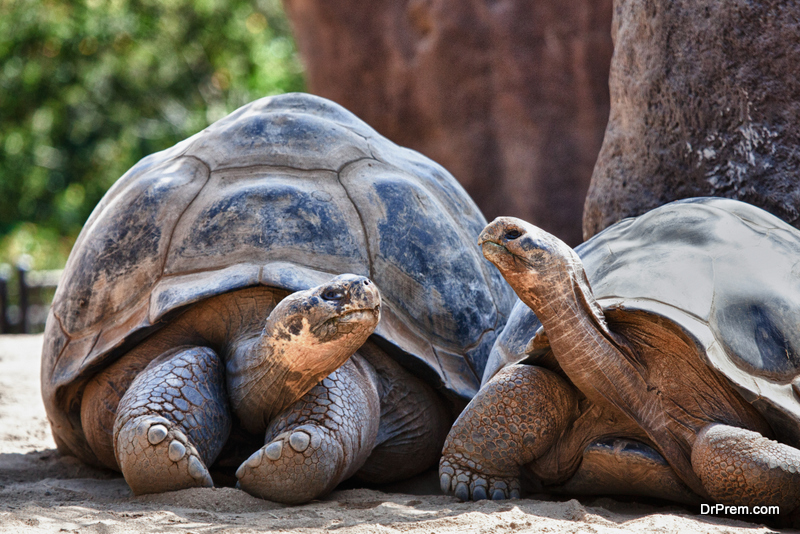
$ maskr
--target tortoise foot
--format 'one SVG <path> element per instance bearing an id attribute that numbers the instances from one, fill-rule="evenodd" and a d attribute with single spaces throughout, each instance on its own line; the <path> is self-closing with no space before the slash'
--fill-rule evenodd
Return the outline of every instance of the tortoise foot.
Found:
<path id="1" fill-rule="evenodd" d="M 164 492 L 195 487 L 213 487 L 213 482 L 206 467 L 196 449 L 189 441 L 185 434 L 164 417 L 149 415 L 145 415 L 128 420 L 118 432 L 116 439 L 116 452 L 118 462 L 126 481 L 136 495 Z"/>
<path id="2" fill-rule="evenodd" d="M 331 430 L 312 424 L 305 424 L 280 434 L 248 458 L 237 470 L 236 475 L 239 480 L 238 486 L 252 495 L 269 500 L 291 504 L 296 504 L 306 502 L 327 492 L 338 483 L 345 466 L 345 456 L 341 445 Z"/>
<path id="3" fill-rule="evenodd" d="M 460 415 L 450 430 L 443 449 L 439 470 L 441 490 L 462 500 L 516 498 L 520 496 L 520 478 L 523 466 L 537 458 L 548 449 L 574 416 L 577 404 L 574 392 L 556 373 L 534 366 L 514 365 L 503 369 L 484 385 Z"/>
<path id="4" fill-rule="evenodd" d="M 513 499 L 521 498 L 521 491 L 519 477 L 513 476 L 505 477 L 484 475 L 465 466 L 452 457 L 443 457 L 439 465 L 441 491 L 446 494 L 452 494 L 462 501 L 490 499 L 494 500 Z"/>
<path id="5" fill-rule="evenodd" d="M 255 496 L 288 504 L 302 503 L 324 495 L 363 466 L 374 446 L 378 430 L 380 411 L 374 375 L 370 365 L 356 354 L 270 423 L 266 434 L 265 445 L 241 465 L 237 472 L 240 488 Z"/>

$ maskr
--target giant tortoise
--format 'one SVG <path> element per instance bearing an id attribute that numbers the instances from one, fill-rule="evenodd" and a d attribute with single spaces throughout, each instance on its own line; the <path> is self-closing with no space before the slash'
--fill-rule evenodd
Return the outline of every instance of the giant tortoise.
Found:
<path id="1" fill-rule="evenodd" d="M 757 207 L 733 200 L 704 198 L 673 202 L 641 216 L 619 222 L 573 250 L 553 236 L 519 219 L 497 218 L 478 238 L 485 256 L 496 265 L 521 299 L 494 351 L 483 388 L 457 420 L 448 437 L 440 465 L 441 487 L 463 499 L 518 496 L 521 472 L 531 473 L 547 488 L 613 493 L 637 493 L 689 502 L 713 500 L 726 505 L 775 505 L 788 514 L 800 501 L 800 378 L 800 231 Z M 539 319 L 544 328 L 531 337 Z M 520 351 L 524 335 L 530 342 Z"/>
<path id="2" fill-rule="evenodd" d="M 120 470 L 135 494 L 214 484 L 209 469 L 222 451 L 241 451 L 249 436 L 261 436 L 237 471 L 238 485 L 254 495 L 294 504 L 314 498 L 355 473 L 375 483 L 409 476 L 435 463 L 455 412 L 477 391 L 487 355 L 513 304 L 513 293 L 472 243 L 486 221 L 470 198 L 447 171 L 416 152 L 397 147 L 340 106 L 311 95 L 292 94 L 255 101 L 168 150 L 146 157 L 116 182 L 90 216 L 70 255 L 47 322 L 42 363 L 42 395 L 59 450 L 88 462 Z M 235 446 L 223 449 L 230 434 L 238 436 Z"/>

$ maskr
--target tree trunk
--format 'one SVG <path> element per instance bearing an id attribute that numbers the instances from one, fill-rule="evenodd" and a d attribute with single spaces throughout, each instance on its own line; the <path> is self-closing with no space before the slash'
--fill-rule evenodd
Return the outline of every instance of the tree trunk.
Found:
<path id="1" fill-rule="evenodd" d="M 309 90 L 344 105 L 390 139 L 433 158 L 455 175 L 489 218 L 506 214 L 526 219 L 573 245 L 581 241 L 581 212 L 591 173 L 601 144 L 608 113 L 607 78 L 612 49 L 610 36 L 611 0 L 373 0 L 283 0 L 306 68 Z"/>
<path id="2" fill-rule="evenodd" d="M 711 0 L 615 0 L 613 32 L 617 51 L 613 58 L 610 81 L 612 103 L 609 123 L 586 202 L 584 217 L 584 239 L 623 218 L 635 216 L 673 200 L 695 196 L 717 196 L 739 199 L 761 207 L 800 228 L 800 127 L 800 4 L 775 0 L 734 0 L 726 2 Z"/>

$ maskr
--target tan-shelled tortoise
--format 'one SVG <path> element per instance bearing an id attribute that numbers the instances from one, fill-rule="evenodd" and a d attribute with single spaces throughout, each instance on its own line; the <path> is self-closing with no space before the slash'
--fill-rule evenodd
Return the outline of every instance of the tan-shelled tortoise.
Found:
<path id="1" fill-rule="evenodd" d="M 514 295 L 473 243 L 486 221 L 454 177 L 425 157 L 394 145 L 338 105 L 311 95 L 293 94 L 254 101 L 177 146 L 143 159 L 111 187 L 86 224 L 70 256 L 47 322 L 42 367 L 43 397 L 59 451 L 121 471 L 136 494 L 212 485 L 209 470 L 230 436 L 261 436 L 236 472 L 239 486 L 252 494 L 289 503 L 303 502 L 330 491 L 338 482 L 356 473 L 366 481 L 388 481 L 410 476 L 436 463 L 455 410 L 476 392 L 489 350 L 510 311 Z M 242 450 L 241 440 L 224 451 Z"/>
<path id="2" fill-rule="evenodd" d="M 523 468 L 536 477 L 544 488 L 562 492 L 642 494 L 687 502 L 718 502 L 728 505 L 774 505 L 787 515 L 800 504 L 800 287 L 800 231 L 759 208 L 732 199 L 704 198 L 674 202 L 608 228 L 573 251 L 557 238 L 519 219 L 498 218 L 479 237 L 485 256 L 496 265 L 520 298 L 487 366 L 486 384 L 456 421 L 445 446 L 440 468 L 441 487 L 463 499 L 518 497 Z M 534 335 L 539 320 L 544 328 Z"/>

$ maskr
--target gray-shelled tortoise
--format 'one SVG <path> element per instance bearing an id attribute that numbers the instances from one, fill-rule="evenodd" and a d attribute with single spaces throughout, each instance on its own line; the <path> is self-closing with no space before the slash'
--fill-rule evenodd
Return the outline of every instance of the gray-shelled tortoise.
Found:
<path id="1" fill-rule="evenodd" d="M 482 389 L 457 420 L 448 437 L 439 469 L 442 487 L 463 499 L 518 495 L 523 465 L 547 488 L 585 493 L 639 493 L 686 501 L 711 500 L 734 505 L 777 505 L 788 514 L 800 500 L 800 423 L 800 327 L 800 231 L 756 207 L 733 200 L 704 198 L 670 203 L 637 218 L 623 220 L 573 250 L 554 237 L 519 219 L 498 218 L 479 237 L 485 256 L 495 264 L 531 312 L 518 303 L 492 353 Z M 544 329 L 533 336 L 540 319 Z"/>
<path id="2" fill-rule="evenodd" d="M 55 297 L 46 328 L 42 367 L 43 398 L 58 448 L 87 462 L 121 470 L 136 494 L 212 484 L 208 471 L 234 428 L 234 435 L 267 435 L 263 445 L 237 469 L 238 483 L 250 493 L 283 502 L 302 502 L 326 492 L 356 471 L 365 480 L 378 481 L 407 477 L 436 462 L 453 416 L 450 406 L 464 404 L 477 390 L 488 353 L 513 304 L 513 294 L 473 243 L 486 221 L 466 193 L 444 169 L 415 152 L 395 146 L 339 105 L 311 95 L 293 94 L 254 101 L 177 146 L 143 159 L 115 183 L 96 208 L 76 242 Z"/>

